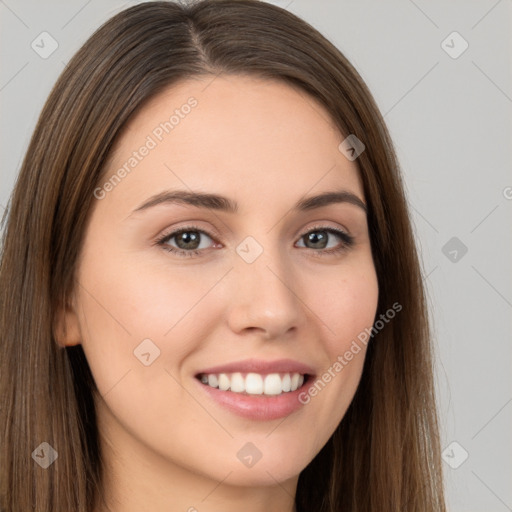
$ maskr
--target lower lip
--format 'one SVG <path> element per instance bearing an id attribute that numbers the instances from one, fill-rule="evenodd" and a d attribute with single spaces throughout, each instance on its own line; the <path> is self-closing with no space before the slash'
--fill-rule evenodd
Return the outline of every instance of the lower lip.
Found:
<path id="1" fill-rule="evenodd" d="M 215 401 L 232 412 L 247 419 L 265 421 L 277 419 L 285 417 L 298 410 L 304 405 L 299 400 L 299 395 L 307 389 L 311 377 L 305 380 L 301 387 L 294 391 L 286 392 L 276 396 L 262 395 L 251 395 L 221 390 L 204 384 L 197 379 L 195 379 L 200 387 Z"/>

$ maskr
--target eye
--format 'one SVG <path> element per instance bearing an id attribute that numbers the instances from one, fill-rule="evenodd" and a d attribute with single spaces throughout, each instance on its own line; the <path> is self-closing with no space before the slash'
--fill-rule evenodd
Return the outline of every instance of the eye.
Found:
<path id="1" fill-rule="evenodd" d="M 318 226 L 311 229 L 306 233 L 301 236 L 300 241 L 304 240 L 308 244 L 313 245 L 313 247 L 308 247 L 306 248 L 319 249 L 321 250 L 314 252 L 321 256 L 335 254 L 347 250 L 354 245 L 354 238 L 350 235 L 340 229 L 323 226 Z M 328 249 L 326 249 L 329 243 L 329 238 L 337 238 L 342 240 L 341 244 L 335 245 Z"/>
<path id="2" fill-rule="evenodd" d="M 207 241 L 203 244 L 205 237 L 213 242 L 213 238 L 209 234 L 195 226 L 188 226 L 164 235 L 155 242 L 165 250 L 181 257 L 188 257 L 199 256 L 209 245 Z M 345 251 L 354 245 L 354 239 L 352 236 L 340 229 L 324 226 L 318 226 L 311 229 L 300 237 L 298 241 L 304 241 L 313 247 L 306 247 L 305 243 L 302 247 L 310 249 L 315 256 L 327 256 Z M 342 242 L 328 248 L 330 241 L 336 238 Z M 174 240 L 173 244 L 170 243 Z"/>
<path id="3" fill-rule="evenodd" d="M 186 257 L 200 254 L 201 251 L 207 247 L 201 246 L 203 236 L 212 240 L 212 239 L 206 232 L 194 226 L 187 226 L 164 236 L 157 241 L 157 244 L 161 246 L 165 250 Z M 169 244 L 174 239 L 177 247 Z"/>

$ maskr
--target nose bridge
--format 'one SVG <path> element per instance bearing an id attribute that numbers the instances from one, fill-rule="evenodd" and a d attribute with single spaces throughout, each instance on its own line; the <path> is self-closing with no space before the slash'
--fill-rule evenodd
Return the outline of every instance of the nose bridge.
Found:
<path id="1" fill-rule="evenodd" d="M 296 327 L 303 316 L 302 304 L 298 297 L 295 289 L 297 281 L 293 279 L 293 268 L 286 259 L 286 255 L 277 244 L 269 244 L 268 248 L 253 237 L 247 237 L 236 248 L 233 277 L 232 314 L 233 327 L 238 330 L 248 327 L 260 328 L 266 331 L 269 337 L 279 336 L 292 327 Z M 272 238 L 271 233 L 264 240 Z"/>

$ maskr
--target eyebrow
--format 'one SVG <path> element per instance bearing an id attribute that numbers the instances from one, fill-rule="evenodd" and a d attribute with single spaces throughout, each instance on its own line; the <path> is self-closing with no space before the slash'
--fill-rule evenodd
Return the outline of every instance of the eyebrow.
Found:
<path id="1" fill-rule="evenodd" d="M 216 194 L 197 192 L 193 192 L 182 190 L 174 190 L 170 191 L 165 191 L 151 197 L 146 201 L 135 209 L 132 213 L 140 212 L 161 204 L 169 204 L 178 203 L 185 204 L 197 207 L 232 213 L 238 213 L 238 203 L 232 199 Z M 336 203 L 347 203 L 360 207 L 367 214 L 367 206 L 361 199 L 351 192 L 344 190 L 330 191 L 302 199 L 297 202 L 293 209 L 297 211 L 307 211 Z"/>

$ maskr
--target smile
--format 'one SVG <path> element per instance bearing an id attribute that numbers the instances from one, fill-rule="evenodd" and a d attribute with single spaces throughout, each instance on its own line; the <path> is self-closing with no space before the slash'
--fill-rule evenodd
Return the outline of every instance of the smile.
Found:
<path id="1" fill-rule="evenodd" d="M 212 388 L 216 388 L 222 391 L 230 391 L 234 393 L 253 395 L 269 395 L 274 396 L 294 391 L 303 385 L 307 375 L 296 373 L 274 373 L 266 374 L 233 372 L 235 373 L 201 374 L 198 377 L 202 383 Z"/>

